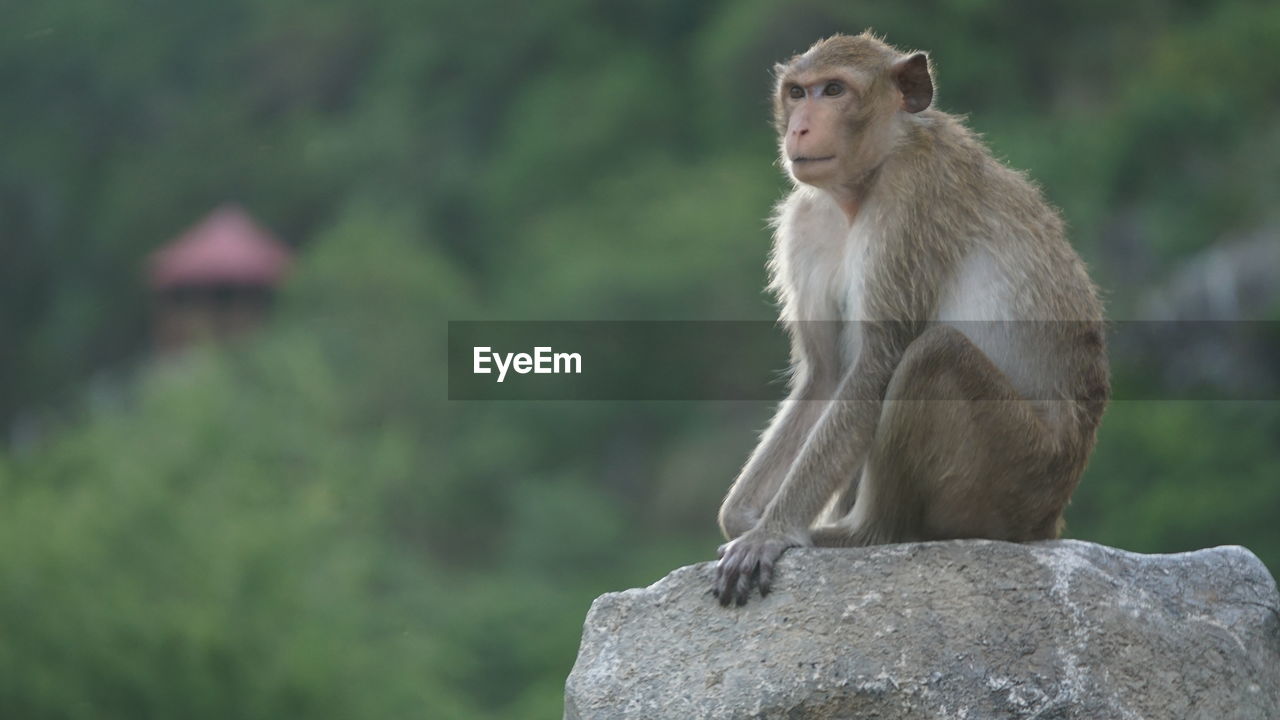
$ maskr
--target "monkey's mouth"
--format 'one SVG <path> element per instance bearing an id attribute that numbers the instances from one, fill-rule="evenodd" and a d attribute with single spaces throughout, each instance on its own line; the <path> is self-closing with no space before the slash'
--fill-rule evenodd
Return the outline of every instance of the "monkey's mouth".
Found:
<path id="1" fill-rule="evenodd" d="M 830 156 L 818 157 L 799 156 L 791 159 L 792 164 L 814 163 L 835 159 L 834 155 Z"/>

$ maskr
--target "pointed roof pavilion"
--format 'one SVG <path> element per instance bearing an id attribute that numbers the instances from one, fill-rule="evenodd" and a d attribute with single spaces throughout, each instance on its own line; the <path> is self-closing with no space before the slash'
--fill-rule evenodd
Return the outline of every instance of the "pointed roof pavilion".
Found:
<path id="1" fill-rule="evenodd" d="M 153 253 L 148 262 L 148 280 L 153 290 L 162 291 L 174 288 L 227 285 L 273 287 L 280 281 L 292 262 L 290 249 L 261 227 L 239 205 L 227 204 L 217 208 L 205 218 L 173 241 Z"/>

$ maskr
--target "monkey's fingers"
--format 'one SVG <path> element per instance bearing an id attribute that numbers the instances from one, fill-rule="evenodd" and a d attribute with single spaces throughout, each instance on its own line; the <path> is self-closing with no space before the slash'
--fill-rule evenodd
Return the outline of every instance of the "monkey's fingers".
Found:
<path id="1" fill-rule="evenodd" d="M 734 572 L 727 573 L 718 590 L 718 598 L 719 604 L 723 607 L 728 607 L 733 600 L 738 577 L 738 573 Z"/>
<path id="2" fill-rule="evenodd" d="M 715 584 L 713 590 L 721 606 L 728 606 L 738 579 L 738 572 L 734 563 L 723 560 L 717 565 Z"/>
<path id="3" fill-rule="evenodd" d="M 770 593 L 774 576 L 775 560 L 764 558 L 759 565 L 759 573 L 758 582 L 762 598 Z"/>
<path id="4" fill-rule="evenodd" d="M 759 573 L 759 563 L 753 559 L 748 563 L 749 570 L 745 569 L 740 572 L 735 592 L 736 606 L 743 606 L 747 602 L 752 588 Z"/>

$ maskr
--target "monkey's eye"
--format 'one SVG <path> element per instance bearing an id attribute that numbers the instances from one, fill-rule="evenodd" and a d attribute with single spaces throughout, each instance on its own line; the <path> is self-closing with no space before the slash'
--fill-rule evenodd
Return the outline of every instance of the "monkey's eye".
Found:
<path id="1" fill-rule="evenodd" d="M 823 89 L 823 95 L 833 97 L 841 95 L 844 91 L 844 87 L 839 83 L 833 81 L 826 84 Z"/>
<path id="2" fill-rule="evenodd" d="M 805 93 L 803 88 L 797 85 L 792 85 L 788 91 L 789 97 L 793 99 L 801 99 L 804 97 Z"/>

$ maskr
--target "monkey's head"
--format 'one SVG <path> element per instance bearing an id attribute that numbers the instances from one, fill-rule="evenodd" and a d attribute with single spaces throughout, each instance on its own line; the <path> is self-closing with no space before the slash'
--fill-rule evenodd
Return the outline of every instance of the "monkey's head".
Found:
<path id="1" fill-rule="evenodd" d="M 796 181 L 822 188 L 856 184 L 882 162 L 892 148 L 905 118 L 928 108 L 933 100 L 933 86 L 928 57 L 922 52 L 902 53 L 867 32 L 857 36 L 836 35 L 818 42 L 805 52 L 775 66 L 774 112 L 783 165 Z"/>

